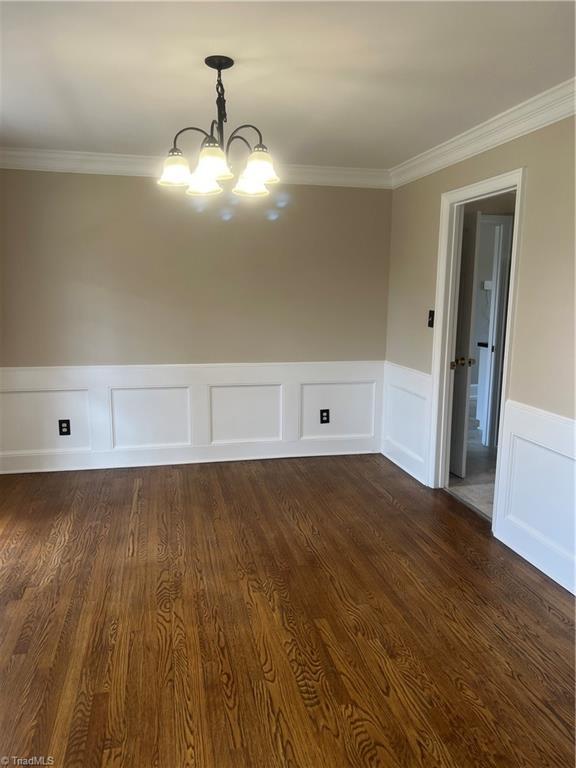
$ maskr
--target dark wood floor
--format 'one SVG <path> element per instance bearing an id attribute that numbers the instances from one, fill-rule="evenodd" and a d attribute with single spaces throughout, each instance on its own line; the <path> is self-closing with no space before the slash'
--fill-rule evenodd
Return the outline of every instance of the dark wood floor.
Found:
<path id="1" fill-rule="evenodd" d="M 0 628 L 1 668 L 0 756 L 54 756 L 54 766 L 159 768 L 322 768 L 419 766 L 573 768 L 573 612 L 570 596 L 491 537 L 488 525 L 444 492 L 424 489 L 380 456 L 356 456 L 0 477 Z"/>

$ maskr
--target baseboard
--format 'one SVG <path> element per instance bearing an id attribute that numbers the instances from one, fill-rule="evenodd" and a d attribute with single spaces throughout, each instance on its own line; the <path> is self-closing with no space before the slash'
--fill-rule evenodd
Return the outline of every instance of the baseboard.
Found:
<path id="1" fill-rule="evenodd" d="M 0 470 L 5 473 L 69 470 L 335 454 L 379 452 L 380 446 L 380 423 L 383 369 L 382 361 L 345 361 L 337 362 L 130 366 L 89 366 L 26 368 L 5 368 L 0 370 Z M 58 419 L 71 419 L 71 435 L 58 435 Z M 319 408 L 330 408 L 330 424 L 319 424 Z"/>
<path id="2" fill-rule="evenodd" d="M 510 400 L 505 403 L 503 424 L 499 450 L 499 461 L 493 523 L 493 531 L 495 536 L 535 566 L 571 592 L 575 593 L 575 514 L 574 481 L 576 468 L 575 453 L 575 421 L 559 415 Z"/>
<path id="3" fill-rule="evenodd" d="M 120 451 L 89 451 L 16 454 L 4 455 L 0 458 L 3 474 L 15 474 L 33 472 L 44 472 L 135 467 L 252 460 L 259 460 L 313 456 L 343 455 L 377 453 L 378 449 L 369 440 L 341 440 L 320 442 L 313 445 L 304 445 L 297 441 L 279 444 L 269 443 L 260 443 L 257 448 L 248 443 L 227 447 L 220 446 L 144 449 L 135 449 Z"/>
<path id="4" fill-rule="evenodd" d="M 432 380 L 429 374 L 386 361 L 384 365 L 382 434 L 382 454 L 391 460 L 422 483 L 427 485 L 429 477 L 429 451 L 430 437 Z"/>

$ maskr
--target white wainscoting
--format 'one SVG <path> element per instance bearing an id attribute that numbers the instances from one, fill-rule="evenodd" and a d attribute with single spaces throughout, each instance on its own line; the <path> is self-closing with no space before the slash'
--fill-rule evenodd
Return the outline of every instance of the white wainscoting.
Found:
<path id="1" fill-rule="evenodd" d="M 302 439 L 311 439 L 315 440 L 328 438 L 336 440 L 349 437 L 360 438 L 369 438 L 375 434 L 375 381 L 369 381 L 344 383 L 336 381 L 332 382 L 318 382 L 301 384 L 301 422 L 300 435 Z M 318 413 L 321 408 L 330 410 L 330 422 L 326 424 L 319 424 Z"/>
<path id="2" fill-rule="evenodd" d="M 494 535 L 527 560 L 569 590 L 575 592 L 575 424 L 574 420 L 509 400 L 505 404 L 502 432 L 499 449 L 499 462 L 493 523 Z"/>
<path id="3" fill-rule="evenodd" d="M 114 448 L 136 448 L 158 446 L 189 445 L 191 437 L 190 392 L 188 387 L 144 386 L 140 387 L 111 387 L 112 444 Z"/>
<path id="4" fill-rule="evenodd" d="M 338 362 L 208 365 L 96 366 L 0 369 L 0 467 L 3 472 L 17 472 L 99 468 L 275 457 L 377 452 L 380 448 L 383 362 Z M 58 436 L 58 419 L 71 419 L 71 436 Z M 319 421 L 319 408 L 330 408 L 330 423 L 322 426 Z"/>
<path id="5" fill-rule="evenodd" d="M 220 444 L 244 442 L 282 441 L 282 384 L 261 384 L 255 385 L 241 384 L 239 385 L 219 385 L 210 387 L 211 397 L 210 407 L 211 417 L 211 444 Z"/>
<path id="6" fill-rule="evenodd" d="M 383 419 L 382 440 L 382 453 L 388 458 L 421 482 L 428 485 L 430 475 L 430 460 L 429 456 L 431 417 L 432 378 L 430 374 L 385 361 L 384 368 Z"/>
<path id="7" fill-rule="evenodd" d="M 88 393 L 86 389 L 41 389 L 37 390 L 0 390 L 0 452 L 17 453 L 30 450 L 41 453 L 61 450 L 64 446 L 68 449 L 81 450 L 90 450 L 91 441 L 89 419 Z M 66 439 L 58 435 L 58 418 L 69 418 L 75 425 L 74 431 Z M 51 414 L 59 414 L 55 421 Z"/>

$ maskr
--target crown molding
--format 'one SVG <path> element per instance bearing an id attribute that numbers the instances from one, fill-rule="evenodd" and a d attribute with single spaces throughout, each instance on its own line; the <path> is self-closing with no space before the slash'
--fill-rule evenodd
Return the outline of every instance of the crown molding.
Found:
<path id="1" fill-rule="evenodd" d="M 150 156 L 128 155 L 20 148 L 0 148 L 0 168 L 26 170 L 89 174 L 153 177 L 160 175 L 164 158 Z M 308 185 L 371 188 L 391 188 L 388 171 L 371 169 L 293 165 L 282 166 L 282 183 Z"/>
<path id="2" fill-rule="evenodd" d="M 449 166 L 575 114 L 575 80 L 572 78 L 504 112 L 465 132 L 390 169 L 369 169 L 342 167 L 287 165 L 282 168 L 283 180 L 286 184 L 391 189 L 399 187 Z M 108 175 L 158 177 L 164 158 L 149 156 L 94 153 L 87 152 L 0 147 L 0 168 L 26 170 Z"/>
<path id="3" fill-rule="evenodd" d="M 575 79 L 572 78 L 495 116 L 471 129 L 412 158 L 390 169 L 389 173 L 393 188 L 399 187 L 449 166 L 491 149 L 575 114 Z"/>
<path id="4" fill-rule="evenodd" d="M 281 168 L 283 181 L 289 184 L 367 188 L 391 189 L 392 187 L 389 170 L 385 169 L 366 169 L 360 168 L 317 166 L 289 165 Z"/>
<path id="5" fill-rule="evenodd" d="M 35 149 L 29 148 L 0 148 L 0 167 L 8 169 L 88 174 L 135 176 L 153 177 L 160 174 L 163 159 L 150 156 L 111 154 L 58 150 Z"/>

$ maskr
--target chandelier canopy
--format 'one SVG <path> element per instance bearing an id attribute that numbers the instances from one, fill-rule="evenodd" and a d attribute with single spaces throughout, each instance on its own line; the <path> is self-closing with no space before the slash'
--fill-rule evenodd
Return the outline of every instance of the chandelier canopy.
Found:
<path id="1" fill-rule="evenodd" d="M 277 183 L 279 179 L 274 169 L 272 158 L 267 148 L 264 144 L 261 131 L 253 124 L 244 124 L 234 129 L 226 141 L 224 127 L 227 120 L 225 92 L 221 75 L 222 71 L 233 66 L 234 61 L 226 56 L 216 55 L 205 58 L 205 63 L 211 68 L 217 70 L 216 90 L 217 119 L 212 120 L 209 132 L 194 126 L 185 127 L 175 134 L 172 147 L 164 164 L 162 175 L 158 182 L 161 186 L 178 187 L 186 187 L 186 194 L 197 196 L 211 196 L 221 194 L 223 189 L 219 182 L 233 179 L 234 175 L 230 169 L 228 160 L 231 146 L 234 141 L 242 142 L 250 152 L 245 169 L 238 178 L 232 192 L 239 196 L 256 197 L 268 195 L 267 185 Z M 196 169 L 191 174 L 189 164 L 178 145 L 178 138 L 189 130 L 203 135 Z M 245 136 L 246 131 L 256 132 L 258 141 L 253 147 Z"/>

